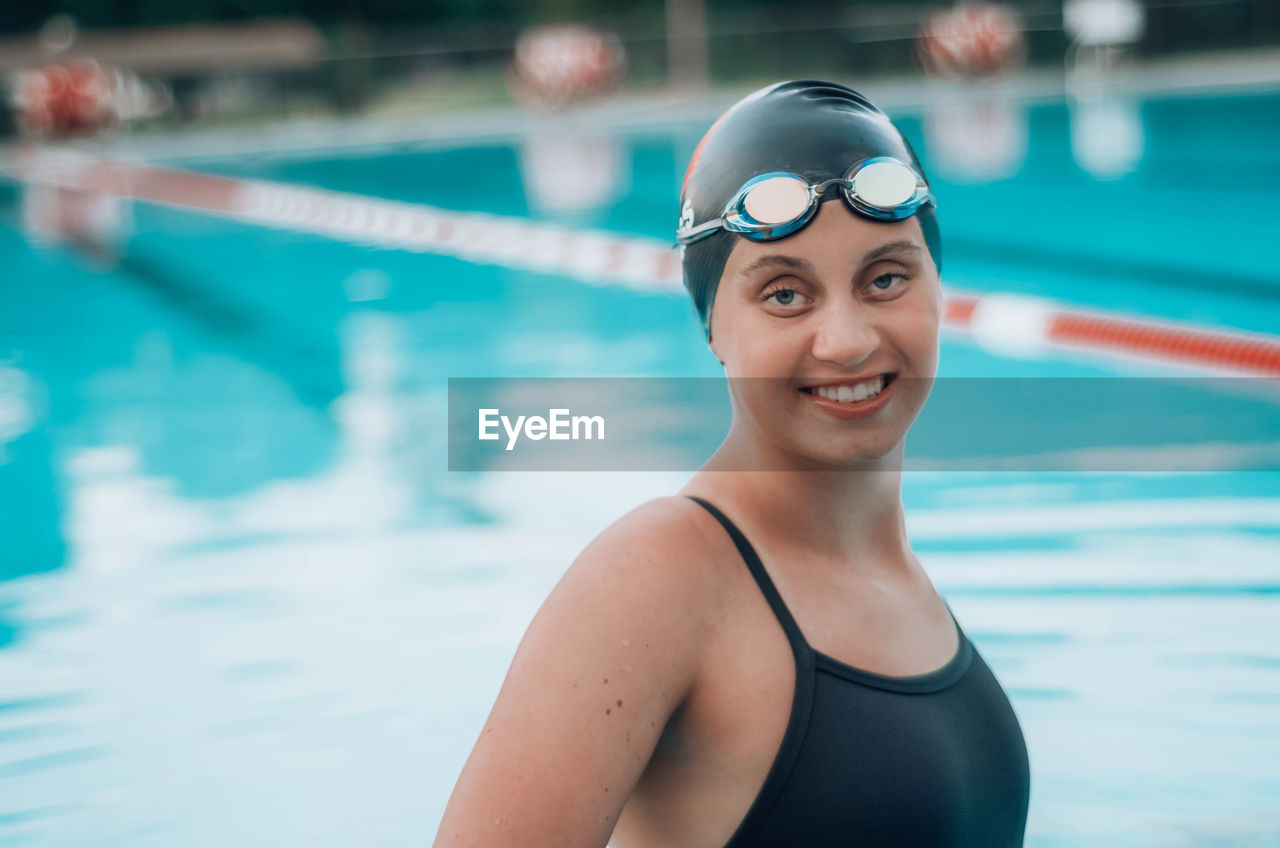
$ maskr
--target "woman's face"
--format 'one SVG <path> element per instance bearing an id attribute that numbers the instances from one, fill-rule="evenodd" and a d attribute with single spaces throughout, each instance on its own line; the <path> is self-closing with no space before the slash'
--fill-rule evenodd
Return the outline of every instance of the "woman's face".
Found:
<path id="1" fill-rule="evenodd" d="M 937 371 L 941 290 L 937 271 L 915 217 L 888 224 L 858 217 L 837 199 L 823 202 L 814 220 L 794 235 L 770 243 L 739 239 L 726 263 L 712 307 L 711 346 L 725 367 L 737 416 L 784 453 L 824 466 L 841 467 L 881 459 L 897 448 L 925 403 Z M 874 391 L 877 379 L 885 383 L 879 395 L 863 398 L 864 391 Z"/>

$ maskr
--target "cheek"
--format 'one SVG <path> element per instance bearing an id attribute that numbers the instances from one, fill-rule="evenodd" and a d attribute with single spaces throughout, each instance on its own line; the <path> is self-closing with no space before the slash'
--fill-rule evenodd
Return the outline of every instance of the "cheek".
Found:
<path id="1" fill-rule="evenodd" d="M 940 300 L 935 291 L 921 291 L 912 308 L 903 310 L 898 314 L 895 326 L 897 336 L 902 348 L 913 356 L 936 357 L 939 342 L 941 313 Z"/>
<path id="2" fill-rule="evenodd" d="M 751 378 L 786 378 L 792 375 L 795 369 L 795 353 L 779 338 L 766 336 L 745 323 L 735 328 L 734 341 L 727 351 L 729 355 L 725 360 L 727 370 L 731 376 Z M 771 381 L 761 380 L 762 384 Z"/>
<path id="3" fill-rule="evenodd" d="M 919 342 L 919 350 L 927 352 L 936 352 L 938 347 L 940 335 L 940 316 L 936 310 L 929 314 L 919 316 L 913 335 Z"/>

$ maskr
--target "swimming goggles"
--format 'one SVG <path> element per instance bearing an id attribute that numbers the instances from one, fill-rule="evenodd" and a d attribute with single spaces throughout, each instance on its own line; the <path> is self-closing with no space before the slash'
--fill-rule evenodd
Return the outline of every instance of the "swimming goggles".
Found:
<path id="1" fill-rule="evenodd" d="M 689 244 L 708 237 L 721 228 L 756 241 L 771 241 L 792 234 L 807 224 L 813 217 L 825 192 L 832 186 L 840 186 L 846 203 L 857 213 L 879 220 L 894 221 L 910 217 L 923 205 L 937 205 L 924 178 L 909 166 L 893 157 L 882 156 L 867 159 L 854 165 L 845 177 L 812 184 L 795 174 L 787 172 L 770 172 L 751 178 L 729 201 L 720 217 L 694 227 L 682 220 L 676 239 L 678 244 Z"/>

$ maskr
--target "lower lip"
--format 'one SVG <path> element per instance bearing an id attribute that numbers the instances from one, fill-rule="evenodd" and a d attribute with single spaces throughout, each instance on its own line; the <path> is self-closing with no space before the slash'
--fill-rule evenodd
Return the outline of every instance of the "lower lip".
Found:
<path id="1" fill-rule="evenodd" d="M 896 383 L 896 379 L 885 386 L 873 400 L 848 403 L 830 400 L 803 390 L 799 392 L 820 411 L 838 419 L 847 420 L 865 418 L 876 414 L 886 405 Z"/>

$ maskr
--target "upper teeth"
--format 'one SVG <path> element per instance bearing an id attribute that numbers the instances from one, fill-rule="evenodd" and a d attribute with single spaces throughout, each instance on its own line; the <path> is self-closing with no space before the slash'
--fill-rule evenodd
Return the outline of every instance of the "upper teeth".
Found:
<path id="1" fill-rule="evenodd" d="M 884 380 L 882 374 L 857 384 L 850 384 L 832 385 L 813 387 L 811 391 L 826 399 L 842 402 L 857 402 L 874 397 L 880 393 L 884 386 Z"/>

